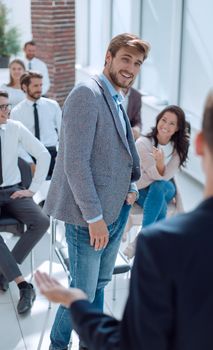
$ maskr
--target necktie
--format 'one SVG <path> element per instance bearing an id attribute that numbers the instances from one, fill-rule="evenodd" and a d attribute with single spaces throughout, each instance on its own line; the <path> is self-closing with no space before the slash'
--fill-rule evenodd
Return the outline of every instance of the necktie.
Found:
<path id="1" fill-rule="evenodd" d="M 39 123 L 39 119 L 38 115 L 37 104 L 35 103 L 33 104 L 34 110 L 34 123 L 35 133 L 35 137 L 39 139 L 40 141 L 40 136 Z"/>
<path id="2" fill-rule="evenodd" d="M 30 60 L 28 63 L 28 69 L 31 70 L 32 69 L 32 65 Z"/>
<path id="3" fill-rule="evenodd" d="M 119 102 L 119 98 L 118 95 L 114 95 L 113 98 L 115 100 L 117 109 L 119 116 L 120 121 L 122 125 L 124 132 L 125 136 L 127 133 L 126 124 L 122 108 L 122 105 L 120 101 Z"/>
<path id="4" fill-rule="evenodd" d="M 0 186 L 3 182 L 3 178 L 2 169 L 2 154 L 1 139 L 1 135 L 0 137 Z"/>

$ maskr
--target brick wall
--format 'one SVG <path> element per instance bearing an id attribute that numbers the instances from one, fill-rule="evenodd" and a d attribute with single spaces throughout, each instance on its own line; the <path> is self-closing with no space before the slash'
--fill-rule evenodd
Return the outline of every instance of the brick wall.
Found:
<path id="1" fill-rule="evenodd" d="M 48 66 L 49 73 L 51 81 L 51 87 L 49 91 L 48 96 L 57 100 L 62 105 L 67 95 L 74 85 L 75 81 L 75 0 L 31 0 L 32 31 L 33 37 L 37 44 L 38 57 L 44 61 L 45 61 Z"/>

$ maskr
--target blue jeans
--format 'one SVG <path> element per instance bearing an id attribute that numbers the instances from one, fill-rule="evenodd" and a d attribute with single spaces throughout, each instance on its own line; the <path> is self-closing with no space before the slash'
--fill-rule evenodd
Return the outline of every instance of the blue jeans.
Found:
<path id="1" fill-rule="evenodd" d="M 116 258 L 124 229 L 128 218 L 129 213 L 131 206 L 124 204 L 117 220 L 112 224 L 108 226 L 109 234 L 109 242 L 106 248 L 96 252 L 93 247 L 90 246 L 90 240 L 88 228 L 70 224 L 66 224 L 66 238 L 68 246 L 70 263 L 70 270 L 72 279 L 71 283 L 71 287 L 76 287 L 82 289 L 87 295 L 90 302 L 93 303 L 94 307 L 102 311 L 103 310 L 104 294 L 104 288 L 108 283 L 111 280 Z M 70 310 L 60 305 L 57 312 L 50 336 L 52 347 L 55 350 L 60 350 L 67 347 L 69 343 L 72 329 L 72 321 L 70 315 Z"/>
<path id="2" fill-rule="evenodd" d="M 144 227 L 162 219 L 166 217 L 167 211 L 167 206 L 170 201 L 175 197 L 176 191 L 175 184 L 171 181 L 159 180 L 161 181 L 155 181 L 147 187 L 139 190 L 139 197 L 136 203 L 143 208 L 143 212 L 142 227 Z"/>

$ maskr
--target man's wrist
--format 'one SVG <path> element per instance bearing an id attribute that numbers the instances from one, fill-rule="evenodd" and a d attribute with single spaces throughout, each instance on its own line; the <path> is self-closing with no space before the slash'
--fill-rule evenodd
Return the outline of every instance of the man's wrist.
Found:
<path id="1" fill-rule="evenodd" d="M 92 219 L 88 220 L 87 221 L 88 224 L 91 224 L 99 221 L 103 219 L 103 215 L 102 214 Z"/>

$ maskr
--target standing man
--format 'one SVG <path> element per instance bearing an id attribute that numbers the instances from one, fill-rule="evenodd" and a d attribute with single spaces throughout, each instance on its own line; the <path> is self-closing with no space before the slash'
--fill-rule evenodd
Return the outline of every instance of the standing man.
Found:
<path id="1" fill-rule="evenodd" d="M 81 83 L 74 88 L 65 102 L 63 116 L 60 142 L 57 160 L 46 203 L 46 212 L 56 218 L 66 222 L 66 237 L 68 245 L 72 281 L 70 285 L 83 289 L 96 309 L 103 310 L 104 288 L 111 279 L 115 261 L 123 232 L 128 217 L 130 206 L 134 203 L 137 194 L 134 182 L 140 177 L 140 166 L 131 129 L 128 118 L 122 106 L 122 99 L 121 89 L 129 86 L 133 82 L 140 70 L 142 63 L 146 59 L 150 45 L 132 34 L 121 34 L 112 39 L 107 50 L 103 73 L 98 77 L 93 77 L 86 83 Z M 51 333 L 51 344 L 50 349 L 55 350 L 67 349 L 72 328 L 68 310 L 60 305 Z M 79 348 L 83 348 L 82 343 Z"/>
<path id="2" fill-rule="evenodd" d="M 31 40 L 31 41 L 26 42 L 24 46 L 25 60 L 24 58 L 26 69 L 29 70 L 37 71 L 42 74 L 43 78 L 43 80 L 42 95 L 46 95 L 50 87 L 50 82 L 49 78 L 48 69 L 46 63 L 36 57 L 37 50 L 35 41 Z"/>
<path id="3" fill-rule="evenodd" d="M 20 299 L 17 307 L 18 313 L 22 314 L 26 312 L 30 309 L 35 298 L 35 292 L 33 286 L 25 281 L 21 273 L 17 264 L 21 264 L 49 227 L 49 218 L 44 214 L 39 206 L 33 201 L 32 197 L 46 177 L 49 165 L 50 157 L 45 147 L 19 122 L 8 119 L 10 112 L 10 106 L 8 103 L 8 92 L 0 90 L 0 95 L 0 215 L 4 216 L 5 211 L 10 215 L 27 225 L 27 230 L 23 233 L 11 252 L 9 250 L 0 235 L 0 290 L 6 291 L 8 287 L 8 282 L 15 280 L 20 291 Z M 21 176 L 18 164 L 18 153 L 20 144 L 35 157 L 37 164 L 35 173 L 31 183 L 28 189 L 24 189 L 21 184 Z"/>
<path id="4" fill-rule="evenodd" d="M 71 314 L 75 329 L 88 345 L 89 349 L 96 350 L 104 349 L 109 350 L 198 350 L 213 350 L 213 270 L 212 257 L 213 235 L 213 102 L 213 92 L 211 92 L 206 103 L 201 131 L 196 138 L 196 153 L 201 156 L 206 179 L 204 189 L 205 198 L 201 204 L 191 212 L 174 217 L 149 226 L 138 236 L 135 260 L 131 276 L 130 291 L 123 317 L 121 321 L 99 312 L 86 300 L 86 296 L 80 289 L 66 289 L 50 278 L 37 272 L 36 279 L 42 292 L 48 299 L 71 307 Z"/>
<path id="5" fill-rule="evenodd" d="M 41 141 L 51 154 L 51 161 L 48 176 L 51 177 L 55 163 L 61 123 L 61 109 L 57 102 L 51 99 L 41 97 L 42 91 L 42 75 L 36 72 L 31 71 L 23 73 L 20 80 L 22 90 L 26 93 L 26 98 L 13 108 L 11 112 L 11 118 L 21 122 Z M 22 152 L 20 156 L 30 163 L 32 163 L 33 159 Z"/>

